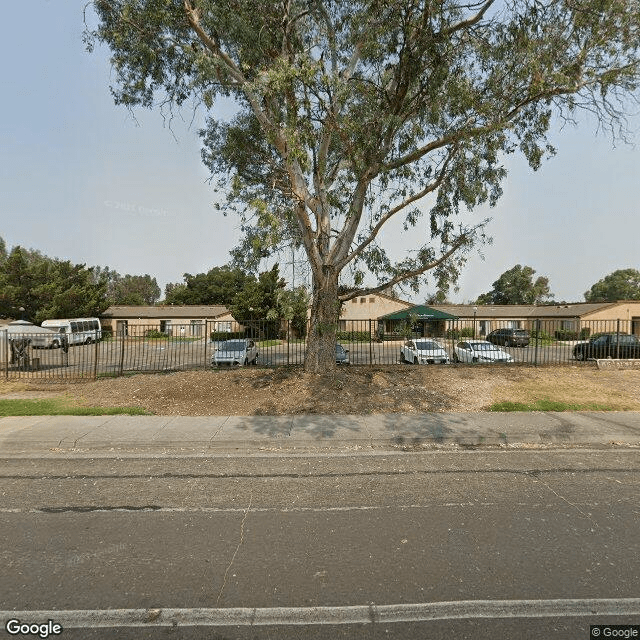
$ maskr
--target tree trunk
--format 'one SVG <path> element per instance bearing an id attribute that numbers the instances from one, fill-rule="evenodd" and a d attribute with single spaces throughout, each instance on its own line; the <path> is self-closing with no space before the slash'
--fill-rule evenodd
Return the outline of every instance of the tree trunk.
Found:
<path id="1" fill-rule="evenodd" d="M 334 370 L 336 366 L 336 353 L 335 349 L 340 305 L 338 298 L 338 273 L 333 269 L 326 267 L 321 281 L 314 276 L 313 281 L 313 296 L 309 332 L 307 339 L 305 359 L 305 371 L 312 373 L 323 373 Z"/>

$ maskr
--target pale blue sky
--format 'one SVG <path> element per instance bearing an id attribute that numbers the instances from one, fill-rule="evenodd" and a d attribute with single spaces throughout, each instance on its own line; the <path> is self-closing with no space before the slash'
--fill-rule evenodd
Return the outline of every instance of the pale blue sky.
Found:
<path id="1" fill-rule="evenodd" d="M 82 40 L 84 0 L 61 2 L 37 0 L 30 5 L 26 24 L 24 8 L 14 2 L 3 8 L 5 29 L 0 45 L 4 99 L 0 104 L 1 188 L 0 233 L 10 247 L 19 244 L 56 257 L 90 265 L 107 265 L 123 274 L 152 274 L 163 284 L 181 280 L 183 272 L 196 273 L 227 262 L 238 235 L 236 218 L 224 218 L 212 208 L 215 197 L 200 157 L 197 126 L 190 126 L 188 112 L 168 130 L 158 112 L 136 111 L 137 123 L 124 108 L 115 106 L 108 88 L 111 74 L 106 50 L 86 54 Z M 539 275 L 548 276 L 557 300 L 582 301 L 584 291 L 609 272 L 622 268 L 640 268 L 640 215 L 640 148 L 620 144 L 615 148 L 608 137 L 595 134 L 596 122 L 586 121 L 579 127 L 553 131 L 551 138 L 559 153 L 534 174 L 520 158 L 510 162 L 504 195 L 496 209 L 475 211 L 473 218 L 494 217 L 487 230 L 495 242 L 483 250 L 485 258 L 472 257 L 460 281 L 460 292 L 451 296 L 455 302 L 465 302 L 486 291 L 501 273 L 517 263 L 531 265 Z M 386 235 L 396 255 L 408 239 L 395 231 Z M 636 143 L 640 141 L 640 116 L 631 120 Z"/>

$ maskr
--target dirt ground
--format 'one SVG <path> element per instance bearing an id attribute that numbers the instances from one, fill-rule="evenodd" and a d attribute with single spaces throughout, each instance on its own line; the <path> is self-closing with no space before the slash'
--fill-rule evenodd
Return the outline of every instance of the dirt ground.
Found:
<path id="1" fill-rule="evenodd" d="M 65 384 L 33 381 L 0 382 L 0 398 L 68 397 L 75 404 L 90 406 L 138 406 L 156 414 L 193 416 L 216 415 L 273 415 L 311 413 L 326 414 L 354 414 L 408 412 L 461 412 L 486 410 L 492 403 L 506 400 L 525 402 L 545 399 L 575 403 L 595 403 L 606 404 L 617 410 L 640 410 L 640 370 L 603 371 L 591 366 L 569 367 L 526 367 L 390 366 L 386 367 L 344 367 L 329 375 L 317 376 L 303 373 L 300 369 L 258 369 L 250 368 L 216 371 L 192 371 L 163 374 L 142 374 L 110 379 Z"/>

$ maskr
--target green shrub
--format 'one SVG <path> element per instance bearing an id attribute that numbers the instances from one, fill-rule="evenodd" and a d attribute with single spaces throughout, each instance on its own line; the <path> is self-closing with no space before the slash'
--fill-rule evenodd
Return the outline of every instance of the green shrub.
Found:
<path id="1" fill-rule="evenodd" d="M 229 332 L 219 332 L 214 331 L 210 333 L 210 338 L 212 342 L 218 342 L 237 339 L 241 339 L 245 338 L 245 331 Z"/>
<path id="2" fill-rule="evenodd" d="M 551 342 L 555 339 L 547 331 L 541 330 L 532 329 L 530 332 L 530 338 L 533 339 L 537 338 L 542 341 L 546 341 Z"/>
<path id="3" fill-rule="evenodd" d="M 154 329 L 150 329 L 145 332 L 145 336 L 146 338 L 157 339 L 166 339 L 168 336 L 164 333 L 158 330 Z"/>
<path id="4" fill-rule="evenodd" d="M 446 332 L 446 337 L 449 339 L 453 339 L 455 340 L 460 338 L 469 337 L 473 337 L 474 332 L 473 327 L 465 327 L 463 328 L 458 328 L 448 329 Z"/>
<path id="5" fill-rule="evenodd" d="M 572 330 L 559 329 L 554 332 L 555 338 L 562 341 L 571 341 L 579 339 L 579 332 Z"/>
<path id="6" fill-rule="evenodd" d="M 353 342 L 369 342 L 371 339 L 371 334 L 367 331 L 337 331 L 336 337 L 338 341 Z"/>

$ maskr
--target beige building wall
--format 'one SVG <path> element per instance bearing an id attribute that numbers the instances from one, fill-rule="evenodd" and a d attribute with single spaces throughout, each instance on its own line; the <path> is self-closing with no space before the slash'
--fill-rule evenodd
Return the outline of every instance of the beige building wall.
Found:
<path id="1" fill-rule="evenodd" d="M 377 326 L 377 318 L 388 314 L 407 309 L 413 306 L 411 303 L 396 299 L 385 295 L 375 294 L 364 296 L 360 296 L 349 301 L 343 304 L 339 322 L 339 331 L 369 331 L 369 320 L 371 320 L 371 332 L 375 333 Z"/>
<path id="2" fill-rule="evenodd" d="M 170 334 L 175 337 L 206 337 L 210 331 L 243 331 L 243 326 L 235 321 L 230 312 L 214 319 L 192 318 L 128 318 L 124 319 L 114 318 L 102 323 L 103 329 L 111 328 L 111 332 L 121 332 L 121 323 L 126 323 L 127 330 L 126 332 L 129 337 L 144 337 L 148 331 L 153 330 Z"/>
<path id="3" fill-rule="evenodd" d="M 592 329 L 592 333 L 608 331 L 619 331 L 625 333 L 632 333 L 640 336 L 640 301 L 623 301 L 612 305 L 603 309 L 587 315 L 582 318 L 582 326 L 590 326 Z"/>

